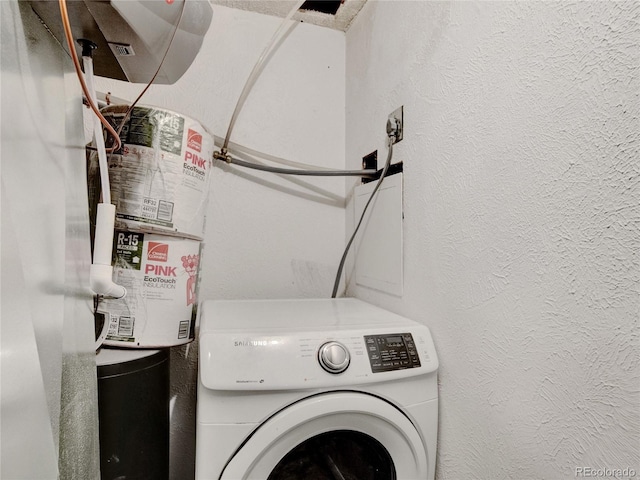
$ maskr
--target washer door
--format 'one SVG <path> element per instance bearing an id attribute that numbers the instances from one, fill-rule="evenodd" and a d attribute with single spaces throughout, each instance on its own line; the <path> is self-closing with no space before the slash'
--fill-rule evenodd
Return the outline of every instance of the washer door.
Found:
<path id="1" fill-rule="evenodd" d="M 353 478 L 365 480 L 410 480 L 427 478 L 428 469 L 425 446 L 413 423 L 397 408 L 380 398 L 366 394 L 351 392 L 332 392 L 307 398 L 284 409 L 273 416 L 260 426 L 239 449 L 227 464 L 221 476 L 220 480 L 303 480 L 308 478 L 334 480 L 347 480 Z"/>

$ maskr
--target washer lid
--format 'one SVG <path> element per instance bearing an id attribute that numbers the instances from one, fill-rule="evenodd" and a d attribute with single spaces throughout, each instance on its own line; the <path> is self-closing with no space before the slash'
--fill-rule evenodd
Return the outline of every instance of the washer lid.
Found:
<path id="1" fill-rule="evenodd" d="M 401 479 L 428 478 L 428 464 L 426 447 L 412 422 L 399 410 L 388 402 L 371 395 L 346 391 L 321 394 L 304 399 L 280 411 L 258 427 L 228 462 L 219 480 L 263 480 L 267 478 L 279 462 L 291 451 L 303 442 L 317 435 L 333 431 L 348 431 L 359 432 L 379 442 L 389 454 L 394 466 L 396 478 Z"/>
<path id="2" fill-rule="evenodd" d="M 201 308 L 200 333 L 204 333 L 225 331 L 229 332 L 238 331 L 246 334 L 281 331 L 286 333 L 313 330 L 329 330 L 333 331 L 386 326 L 413 326 L 421 324 L 414 321 L 372 305 L 355 298 L 342 298 L 340 299 L 287 299 L 265 300 L 210 300 L 202 302 Z"/>

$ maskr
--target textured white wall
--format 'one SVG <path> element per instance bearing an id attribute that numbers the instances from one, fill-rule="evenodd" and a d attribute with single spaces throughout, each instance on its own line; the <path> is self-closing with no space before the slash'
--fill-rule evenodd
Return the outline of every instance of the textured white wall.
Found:
<path id="1" fill-rule="evenodd" d="M 400 105 L 405 105 L 405 139 L 397 145 L 395 159 L 405 161 L 405 296 L 397 298 L 351 285 L 351 294 L 422 321 L 432 327 L 441 362 L 438 479 L 575 479 L 576 467 L 634 468 L 640 476 L 640 422 L 638 320 L 640 313 L 640 137 L 640 2 L 396 2 L 370 0 L 347 32 L 346 137 L 347 167 L 357 167 L 360 158 L 377 147 L 384 154 L 384 127 L 387 114 Z M 348 209 L 347 227 L 354 222 Z"/>
<path id="2" fill-rule="evenodd" d="M 329 297 L 344 241 L 344 182 L 337 178 L 284 178 L 266 173 L 215 167 L 208 213 L 200 293 L 200 299 L 249 298 Z M 231 141 L 287 159 L 336 168 L 344 168 L 345 33 L 306 24 L 299 24 L 274 55 L 255 85 L 237 121 Z M 282 19 L 215 5 L 212 24 L 194 64 L 175 85 L 158 85 L 151 88 L 141 102 L 177 111 L 200 121 L 210 133 L 224 136 L 237 99 L 253 66 Z M 188 479 L 194 476 L 195 393 L 197 377 L 197 342 L 189 346 L 172 348 L 172 439 L 171 478 Z M 96 89 L 129 100 L 136 98 L 143 86 L 97 78 Z"/>

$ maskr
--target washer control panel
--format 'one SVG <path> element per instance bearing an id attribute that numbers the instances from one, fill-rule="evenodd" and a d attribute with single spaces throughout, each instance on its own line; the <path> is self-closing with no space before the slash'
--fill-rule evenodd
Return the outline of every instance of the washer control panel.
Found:
<path id="1" fill-rule="evenodd" d="M 354 329 L 316 330 L 277 332 L 235 330 L 212 332 L 200 335 L 200 379 L 206 388 L 217 390 L 269 390 L 349 387 L 428 374 L 437 371 L 438 362 L 431 336 L 426 326 L 414 325 L 409 328 L 402 326 L 364 328 Z"/>
<path id="2" fill-rule="evenodd" d="M 413 337 L 411 333 L 396 333 L 398 334 L 368 335 L 364 337 L 367 352 L 371 367 L 373 373 L 383 372 L 420 367 L 421 365 L 419 357 Z"/>

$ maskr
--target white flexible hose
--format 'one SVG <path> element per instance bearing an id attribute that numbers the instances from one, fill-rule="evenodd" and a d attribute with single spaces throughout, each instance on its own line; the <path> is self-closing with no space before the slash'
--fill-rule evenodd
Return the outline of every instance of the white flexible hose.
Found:
<path id="1" fill-rule="evenodd" d="M 96 294 L 114 298 L 123 298 L 126 294 L 125 288 L 113 282 L 113 268 L 111 264 L 114 232 L 115 216 L 116 211 L 115 206 L 111 204 L 107 157 L 101 124 L 95 116 L 93 120 L 94 128 L 94 141 L 98 151 L 102 196 L 103 202 L 97 205 L 96 224 L 94 239 L 93 262 L 90 268 L 90 287 Z M 87 56 L 82 56 L 87 86 L 93 102 L 97 103 L 93 80 L 93 66 L 92 59 Z"/>
<path id="2" fill-rule="evenodd" d="M 110 183 L 108 173 L 108 164 L 105 144 L 102 129 L 102 125 L 100 121 L 96 116 L 92 116 L 94 141 L 98 153 L 100 177 L 102 193 L 102 203 L 111 204 L 110 191 Z M 92 99 L 96 105 L 98 104 L 93 77 L 93 65 L 92 58 L 87 56 L 83 56 L 83 65 L 88 89 Z"/>
<path id="3" fill-rule="evenodd" d="M 296 168 L 312 170 L 323 170 L 330 171 L 335 169 L 326 167 L 308 164 L 289 160 L 262 152 L 250 148 L 233 142 L 228 142 L 228 153 L 244 154 L 265 160 L 289 166 Z M 221 147 L 223 146 L 224 138 L 214 135 L 214 142 L 216 146 Z"/>
<path id="4" fill-rule="evenodd" d="M 228 127 L 222 150 L 226 151 L 230 141 L 231 133 L 234 127 L 237 118 L 243 106 L 246 99 L 263 68 L 264 64 L 269 57 L 272 51 L 278 43 L 287 30 L 291 26 L 289 22 L 291 18 L 299 9 L 306 0 L 298 0 L 275 32 L 253 68 L 246 82 L 240 95 Z"/>
<path id="5" fill-rule="evenodd" d="M 115 214 L 115 205 L 110 204 L 100 203 L 97 207 L 96 226 L 94 244 L 94 249 L 93 262 L 90 268 L 90 284 L 91 288 L 96 294 L 114 298 L 123 298 L 126 294 L 125 288 L 113 282 L 113 268 L 111 264 L 111 258 L 113 242 Z"/>

